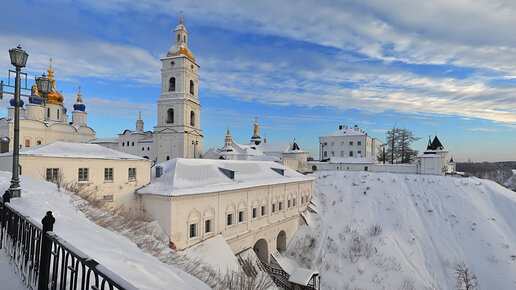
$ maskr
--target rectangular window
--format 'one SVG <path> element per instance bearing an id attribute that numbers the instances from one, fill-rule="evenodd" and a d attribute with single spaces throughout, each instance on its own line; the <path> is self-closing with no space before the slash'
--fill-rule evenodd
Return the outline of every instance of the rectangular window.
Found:
<path id="1" fill-rule="evenodd" d="M 327 157 L 327 151 L 324 151 L 323 154 L 324 157 Z"/>
<path id="2" fill-rule="evenodd" d="M 78 181 L 81 182 L 87 182 L 89 179 L 89 169 L 87 168 L 79 168 L 78 171 Z"/>
<path id="3" fill-rule="evenodd" d="M 233 214 L 227 214 L 227 226 L 233 225 Z"/>
<path id="4" fill-rule="evenodd" d="M 264 216 L 265 216 L 266 212 L 265 206 L 261 206 L 261 215 Z"/>
<path id="5" fill-rule="evenodd" d="M 349 151 L 349 156 L 352 157 L 353 157 L 353 151 Z"/>
<path id="6" fill-rule="evenodd" d="M 113 173 L 114 169 L 112 168 L 105 168 L 104 177 L 104 182 L 113 182 Z"/>
<path id="7" fill-rule="evenodd" d="M 296 198 L 294 198 L 293 201 L 293 206 L 296 206 Z"/>
<path id="8" fill-rule="evenodd" d="M 283 208 L 283 202 L 279 202 L 278 209 L 280 212 Z"/>
<path id="9" fill-rule="evenodd" d="M 292 207 L 291 206 L 291 200 L 288 200 L 287 205 L 288 208 Z"/>
<path id="10" fill-rule="evenodd" d="M 131 181 L 136 181 L 136 168 L 129 168 L 128 171 L 128 180 Z"/>
<path id="11" fill-rule="evenodd" d="M 301 204 L 304 204 L 304 197 L 302 196 L 301 200 Z"/>
<path id="12" fill-rule="evenodd" d="M 353 141 L 349 141 L 349 145 L 353 145 Z"/>
<path id="13" fill-rule="evenodd" d="M 275 213 L 276 209 L 276 204 L 272 204 L 272 213 Z"/>
<path id="14" fill-rule="evenodd" d="M 357 141 L 357 146 L 361 146 L 361 141 Z"/>
<path id="15" fill-rule="evenodd" d="M 210 233 L 212 232 L 211 227 L 211 220 L 206 220 L 205 223 L 205 233 Z"/>
<path id="16" fill-rule="evenodd" d="M 238 214 L 238 222 L 240 223 L 244 221 L 244 213 L 243 211 L 239 211 Z"/>
<path id="17" fill-rule="evenodd" d="M 193 224 L 190 224 L 189 229 L 189 237 L 191 238 L 195 238 L 197 235 L 197 226 L 194 222 Z"/>
<path id="18" fill-rule="evenodd" d="M 57 168 L 47 168 L 46 171 L 46 181 L 52 182 L 56 183 L 58 181 L 59 169 Z"/>
<path id="19" fill-rule="evenodd" d="M 256 218 L 257 216 L 257 208 L 253 208 L 252 211 L 252 218 Z"/>

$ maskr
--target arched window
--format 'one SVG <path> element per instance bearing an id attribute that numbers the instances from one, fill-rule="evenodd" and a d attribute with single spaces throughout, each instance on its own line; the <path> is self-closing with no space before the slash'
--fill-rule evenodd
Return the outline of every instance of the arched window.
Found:
<path id="1" fill-rule="evenodd" d="M 50 118 L 50 108 L 47 108 L 47 118 Z"/>
<path id="2" fill-rule="evenodd" d="M 176 89 L 176 81 L 175 77 L 171 77 L 169 81 L 169 91 L 175 91 Z"/>
<path id="3" fill-rule="evenodd" d="M 170 156 L 166 156 L 166 159 L 167 161 L 170 160 Z"/>
<path id="4" fill-rule="evenodd" d="M 41 140 L 37 140 L 37 145 L 41 145 L 42 143 L 42 141 Z"/>
<path id="5" fill-rule="evenodd" d="M 125 142 L 122 142 L 122 146 L 125 146 Z"/>
<path id="6" fill-rule="evenodd" d="M 183 37 L 184 42 L 186 42 L 186 36 Z"/>
<path id="7" fill-rule="evenodd" d="M 134 142 L 132 142 L 132 146 L 136 145 L 134 143 Z"/>
<path id="8" fill-rule="evenodd" d="M 174 110 L 171 108 L 167 110 L 167 123 L 174 123 Z"/>
<path id="9" fill-rule="evenodd" d="M 58 108 L 57 113 L 57 119 L 59 119 L 60 115 L 59 117 L 60 112 Z"/>
<path id="10" fill-rule="evenodd" d="M 194 84 L 193 80 L 190 80 L 190 94 L 194 95 Z"/>
<path id="11" fill-rule="evenodd" d="M 30 140 L 25 140 L 25 147 L 30 147 Z"/>
<path id="12" fill-rule="evenodd" d="M 180 35 L 178 33 L 177 38 L 178 43 L 180 40 Z"/>
<path id="13" fill-rule="evenodd" d="M 195 126 L 195 112 L 193 111 L 191 111 L 190 118 L 190 124 L 191 126 Z"/>

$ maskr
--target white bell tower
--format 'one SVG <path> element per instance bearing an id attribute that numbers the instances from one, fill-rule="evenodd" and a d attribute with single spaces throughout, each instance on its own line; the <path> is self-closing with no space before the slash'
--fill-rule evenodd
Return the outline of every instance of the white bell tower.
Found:
<path id="1" fill-rule="evenodd" d="M 154 129 L 154 145 L 156 154 L 155 161 L 162 162 L 176 157 L 185 158 L 199 158 L 202 153 L 203 132 L 200 128 L 200 105 L 198 97 L 198 66 L 195 61 L 195 57 L 187 47 L 188 33 L 183 23 L 183 19 L 181 16 L 180 23 L 174 30 L 174 44 L 169 50 L 166 57 L 161 59 L 162 65 L 161 73 L 162 77 L 161 93 L 157 102 L 158 116 L 157 125 Z"/>

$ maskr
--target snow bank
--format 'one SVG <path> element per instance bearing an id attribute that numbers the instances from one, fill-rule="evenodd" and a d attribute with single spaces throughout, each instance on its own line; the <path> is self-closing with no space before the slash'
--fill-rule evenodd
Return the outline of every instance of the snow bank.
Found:
<path id="1" fill-rule="evenodd" d="M 410 175 L 399 175 L 388 173 L 347 172 L 319 172 L 312 175 L 317 178 L 315 185 L 315 202 L 318 214 L 308 212 L 311 226 L 301 226 L 286 253 L 304 267 L 318 269 L 321 273 L 322 289 L 366 288 L 371 289 L 455 289 L 456 281 L 453 274 L 455 262 L 463 261 L 476 275 L 481 289 L 515 289 L 516 283 L 516 194 L 491 181 L 474 178 Z"/>
<path id="2" fill-rule="evenodd" d="M 82 251 L 113 272 L 125 279 L 139 289 L 210 289 L 207 285 L 177 267 L 163 263 L 149 254 L 143 252 L 131 241 L 120 235 L 105 229 L 90 221 L 80 212 L 75 208 L 71 194 L 63 190 L 57 191 L 55 184 L 27 177 L 21 176 L 22 197 L 12 199 L 10 205 L 18 211 L 40 222 L 47 210 L 52 211 L 55 218 L 54 232 L 71 244 Z M 7 172 L 0 172 L 0 192 L 4 192 L 9 187 L 11 174 Z"/>

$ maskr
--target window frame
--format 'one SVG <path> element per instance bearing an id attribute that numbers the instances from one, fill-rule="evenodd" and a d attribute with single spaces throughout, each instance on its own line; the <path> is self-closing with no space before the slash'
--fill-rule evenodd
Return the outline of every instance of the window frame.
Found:
<path id="1" fill-rule="evenodd" d="M 78 168 L 78 182 L 81 183 L 85 183 L 89 182 L 89 168 Z"/>
<path id="2" fill-rule="evenodd" d="M 190 223 L 188 229 L 188 235 L 189 239 L 194 239 L 198 238 L 198 227 L 197 222 L 193 222 L 195 223 Z"/>
<path id="3" fill-rule="evenodd" d="M 114 181 L 114 168 L 112 167 L 108 168 L 104 168 L 104 183 L 113 183 Z M 107 179 L 110 177 L 112 179 Z"/>
<path id="4" fill-rule="evenodd" d="M 137 180 L 137 174 L 136 167 L 132 167 L 128 168 L 128 180 L 129 182 L 133 182 Z M 132 175 L 131 173 L 133 172 L 133 176 L 130 175 Z"/>
<path id="5" fill-rule="evenodd" d="M 234 225 L 233 214 L 234 213 L 227 213 L 226 216 L 226 226 L 229 227 Z"/>

